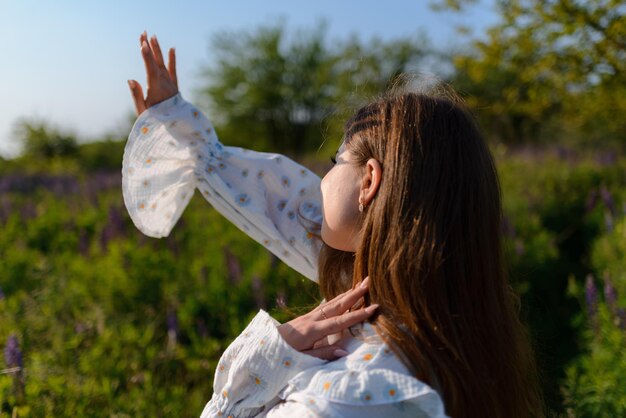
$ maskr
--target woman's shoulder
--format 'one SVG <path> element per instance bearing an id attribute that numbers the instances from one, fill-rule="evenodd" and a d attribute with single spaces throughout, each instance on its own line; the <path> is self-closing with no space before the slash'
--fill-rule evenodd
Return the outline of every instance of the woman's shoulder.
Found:
<path id="1" fill-rule="evenodd" d="M 351 339 L 346 346 L 347 356 L 303 371 L 290 380 L 289 384 L 281 394 L 281 398 L 305 403 L 321 416 L 357 416 L 361 417 L 386 415 L 391 416 L 445 417 L 443 402 L 437 392 L 427 384 L 412 376 L 408 370 L 393 351 L 373 331 L 370 325 L 366 324 L 361 335 Z"/>

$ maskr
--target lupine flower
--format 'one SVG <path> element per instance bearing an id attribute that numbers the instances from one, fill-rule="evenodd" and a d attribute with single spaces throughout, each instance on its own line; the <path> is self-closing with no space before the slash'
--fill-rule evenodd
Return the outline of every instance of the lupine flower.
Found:
<path id="1" fill-rule="evenodd" d="M 242 269 L 240 264 L 236 256 L 226 247 L 224 249 L 224 255 L 226 263 L 228 274 L 228 278 L 230 283 L 235 285 L 239 283 L 242 275 Z"/>
<path id="2" fill-rule="evenodd" d="M 116 205 L 109 206 L 107 222 L 105 226 L 102 231 L 101 237 L 101 243 L 103 250 L 107 247 L 109 242 L 119 236 L 123 235 L 125 228 L 124 220 L 122 216 L 121 211 Z"/>
<path id="3" fill-rule="evenodd" d="M 610 232 L 613 230 L 614 223 L 613 220 L 613 216 L 610 211 L 606 210 L 605 213 L 605 226 L 607 231 Z"/>
<path id="4" fill-rule="evenodd" d="M 5 362 L 8 367 L 18 367 L 23 368 L 23 363 L 22 354 L 19 347 L 19 343 L 17 337 L 13 334 L 11 334 L 8 339 L 5 348 L 4 352 Z"/>
<path id="5" fill-rule="evenodd" d="M 594 283 L 593 276 L 590 274 L 586 276 L 585 293 L 586 303 L 587 307 L 589 320 L 590 320 L 595 331 L 596 327 L 597 328 L 596 324 L 597 302 L 597 289 Z"/>
<path id="6" fill-rule="evenodd" d="M 168 335 L 168 347 L 169 349 L 173 348 L 176 344 L 177 340 L 178 328 L 178 323 L 177 316 L 175 310 L 171 310 L 167 312 L 166 323 Z"/>
<path id="7" fill-rule="evenodd" d="M 614 287 L 609 279 L 605 277 L 604 282 L 605 282 L 604 286 L 604 290 L 605 300 L 607 305 L 612 313 L 615 313 L 616 309 L 617 297 L 617 293 Z"/>
<path id="8" fill-rule="evenodd" d="M 626 310 L 623 308 L 618 308 L 616 311 L 616 315 L 619 321 L 620 328 L 623 330 L 626 330 Z"/>
<path id="9" fill-rule="evenodd" d="M 606 187 L 607 186 L 603 185 L 600 188 L 600 193 L 603 202 L 606 207 L 610 212 L 612 216 L 614 216 L 616 211 L 615 208 L 615 203 L 611 193 L 610 192 Z"/>
<path id="10" fill-rule="evenodd" d="M 264 290 L 263 292 L 263 285 L 261 280 L 259 276 L 255 275 L 252 278 L 252 288 L 257 308 L 260 309 L 266 309 Z"/>

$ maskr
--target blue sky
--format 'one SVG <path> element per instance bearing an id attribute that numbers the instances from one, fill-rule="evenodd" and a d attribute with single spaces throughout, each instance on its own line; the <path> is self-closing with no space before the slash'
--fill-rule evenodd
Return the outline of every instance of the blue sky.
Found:
<path id="1" fill-rule="evenodd" d="M 15 124 L 22 118 L 41 120 L 86 140 L 97 138 L 108 132 L 122 132 L 128 125 L 128 119 L 133 110 L 126 80 L 133 77 L 145 85 L 144 69 L 139 52 L 138 35 L 144 30 L 157 34 L 163 48 L 177 47 L 179 86 L 184 96 L 193 99 L 193 91 L 200 85 L 199 70 L 211 62 L 209 43 L 212 35 L 223 30 L 251 30 L 283 19 L 288 30 L 313 27 L 322 19 L 327 21 L 329 39 L 344 39 L 353 33 L 365 40 L 375 36 L 385 39 L 414 36 L 421 32 L 425 33 L 433 45 L 443 48 L 457 47 L 468 40 L 458 36 L 455 29 L 460 23 L 473 29 L 474 36 L 482 36 L 486 28 L 497 21 L 497 16 L 485 0 L 464 14 L 433 12 L 428 5 L 428 0 L 342 1 L 319 0 L 312 2 L 271 0 L 260 2 L 234 0 L 219 2 L 210 0 L 168 1 L 128 1 L 114 0 L 95 2 L 60 0 L 49 2 L 26 0 L 0 0 L 0 53 L 3 61 L 0 69 L 0 155 L 11 156 L 18 151 L 13 133 Z"/>

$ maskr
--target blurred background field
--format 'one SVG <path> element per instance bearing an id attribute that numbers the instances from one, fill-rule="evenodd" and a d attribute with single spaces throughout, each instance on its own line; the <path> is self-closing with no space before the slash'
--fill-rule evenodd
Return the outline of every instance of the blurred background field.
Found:
<path id="1" fill-rule="evenodd" d="M 329 38 L 326 23 L 293 31 L 281 22 L 240 31 L 221 31 L 212 38 L 213 61 L 203 69 L 191 99 L 207 112 L 224 144 L 285 153 L 323 175 L 340 140 L 342 123 L 355 107 L 391 87 L 399 74 L 428 70 L 450 83 L 471 105 L 496 156 L 504 199 L 504 229 L 511 282 L 521 295 L 521 309 L 533 337 L 541 370 L 546 407 L 551 416 L 609 417 L 626 416 L 626 122 L 626 4 L 622 1 L 526 0 L 493 3 L 499 20 L 478 40 L 462 27 L 458 33 L 460 48 L 446 50 L 433 46 L 426 35 L 413 35 L 389 40 L 354 36 L 337 41 Z M 170 236 L 156 241 L 137 232 L 123 206 L 120 169 L 125 137 L 114 133 L 89 142 L 42 119 L 23 119 L 14 128 L 20 154 L 0 159 L 0 348 L 0 416 L 198 416 L 211 395 L 213 371 L 221 353 L 260 307 L 282 321 L 320 300 L 315 285 L 294 272 L 223 219 L 197 194 Z M 434 5 L 448 13 L 461 13 L 481 2 L 447 0 Z"/>

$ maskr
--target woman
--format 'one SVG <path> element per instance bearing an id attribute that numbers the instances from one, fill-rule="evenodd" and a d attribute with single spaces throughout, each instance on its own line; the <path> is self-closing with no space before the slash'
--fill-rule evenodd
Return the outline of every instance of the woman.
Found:
<path id="1" fill-rule="evenodd" d="M 139 117 L 131 133 L 124 157 L 124 198 L 131 217 L 140 230 L 153 237 L 167 236 L 197 187 L 216 209 L 300 273 L 318 282 L 326 302 L 307 314 L 281 325 L 261 311 L 222 356 L 216 372 L 213 395 L 201 416 L 357 416 L 488 416 L 525 417 L 542 415 L 533 356 L 516 309 L 516 299 L 506 279 L 502 250 L 500 191 L 493 160 L 468 112 L 454 99 L 408 92 L 379 100 L 360 109 L 348 123 L 333 167 L 321 181 L 312 173 L 283 156 L 221 146 L 208 120 L 178 94 L 174 51 L 170 49 L 167 69 L 157 40 L 144 34 L 139 38 L 149 82 L 146 99 L 137 81 L 128 81 Z M 321 226 L 321 242 L 313 225 Z"/>

